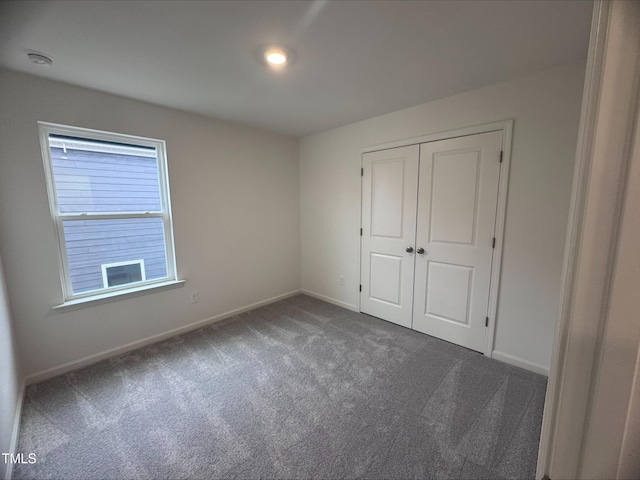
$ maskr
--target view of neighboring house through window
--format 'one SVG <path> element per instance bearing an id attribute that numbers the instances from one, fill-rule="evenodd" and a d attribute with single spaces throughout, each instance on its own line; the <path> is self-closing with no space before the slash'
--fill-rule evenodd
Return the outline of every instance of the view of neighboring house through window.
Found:
<path id="1" fill-rule="evenodd" d="M 144 285 L 175 280 L 175 270 L 165 149 L 163 141 L 42 123 L 40 129 L 52 213 L 56 226 L 60 250 L 64 293 L 67 300 L 113 291 L 126 290 Z"/>

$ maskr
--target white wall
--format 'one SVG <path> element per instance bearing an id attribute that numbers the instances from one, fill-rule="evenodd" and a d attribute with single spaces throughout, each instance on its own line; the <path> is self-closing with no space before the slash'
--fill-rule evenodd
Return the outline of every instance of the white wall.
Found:
<path id="1" fill-rule="evenodd" d="M 360 149 L 367 146 L 511 118 L 515 119 L 500 293 L 498 301 L 497 328 L 494 349 L 497 357 L 539 371 L 548 371 L 558 306 L 562 262 L 585 64 L 582 60 L 565 66 L 377 117 L 303 138 L 300 142 L 300 168 L 302 263 L 302 289 L 354 308 L 358 305 L 360 224 Z M 338 280 L 343 274 L 346 286 L 341 287 Z"/>
<path id="2" fill-rule="evenodd" d="M 300 289 L 300 257 L 298 145 L 295 138 L 240 126 L 128 99 L 5 70 L 0 73 L 0 251 L 4 260 L 19 350 L 25 375 L 30 375 L 236 309 Z M 53 227 L 49 212 L 36 121 L 45 121 L 166 140 L 173 212 L 176 254 L 179 277 L 188 280 L 185 288 L 174 289 L 58 314 L 50 309 L 62 301 Z M 189 291 L 199 290 L 200 303 L 189 304 Z"/>
<path id="3" fill-rule="evenodd" d="M 0 453 L 13 453 L 12 448 L 14 421 L 21 394 L 20 374 L 9 306 L 2 266 L 2 262 L 0 259 Z M 5 463 L 0 457 L 0 479 L 9 478 L 10 465 Z"/>

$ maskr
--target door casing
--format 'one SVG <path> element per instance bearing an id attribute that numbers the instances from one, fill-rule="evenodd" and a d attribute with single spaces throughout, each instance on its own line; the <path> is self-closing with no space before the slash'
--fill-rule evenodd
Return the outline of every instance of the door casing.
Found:
<path id="1" fill-rule="evenodd" d="M 362 154 L 395 148 L 478 134 L 498 131 L 502 131 L 502 163 L 499 180 L 495 230 L 496 243 L 492 263 L 489 294 L 488 313 L 489 319 L 484 351 L 485 356 L 491 357 L 495 340 L 497 305 L 499 291 L 506 212 L 511 151 L 513 124 L 513 119 L 494 122 L 441 132 L 364 147 L 360 149 L 361 163 L 362 168 Z M 361 193 L 360 218 L 362 219 L 363 200 Z M 359 247 L 359 258 L 361 263 L 362 247 L 362 240 Z M 358 311 L 361 311 L 361 299 L 358 295 Z M 360 263 L 360 273 L 363 267 Z"/>

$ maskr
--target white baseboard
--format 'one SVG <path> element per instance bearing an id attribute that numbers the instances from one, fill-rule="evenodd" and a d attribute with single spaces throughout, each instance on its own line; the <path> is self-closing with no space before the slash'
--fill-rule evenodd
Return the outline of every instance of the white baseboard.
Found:
<path id="1" fill-rule="evenodd" d="M 301 293 L 326 302 L 345 308 L 352 311 L 359 312 L 359 310 L 357 306 L 326 296 L 307 290 L 303 289 L 302 288 Z"/>
<path id="2" fill-rule="evenodd" d="M 164 340 L 168 338 L 182 334 L 212 323 L 215 323 L 250 310 L 288 298 L 301 293 L 301 290 L 295 290 L 290 292 L 267 299 L 211 317 L 202 320 L 133 342 L 70 362 L 27 376 L 25 380 L 26 385 L 36 383 L 98 362 L 111 357 Z"/>
<path id="3" fill-rule="evenodd" d="M 492 353 L 491 357 L 497 360 L 537 373 L 549 377 L 549 368 L 533 363 L 517 357 L 494 350 Z"/>
<path id="4" fill-rule="evenodd" d="M 20 383 L 19 395 L 16 403 L 14 416 L 12 433 L 10 445 L 8 453 L 15 455 L 17 453 L 20 427 L 21 415 L 23 406 L 26 387 L 26 382 L 24 378 Z M 7 480 L 11 480 L 13 472 L 14 464 L 11 462 L 6 462 L 4 477 Z"/>

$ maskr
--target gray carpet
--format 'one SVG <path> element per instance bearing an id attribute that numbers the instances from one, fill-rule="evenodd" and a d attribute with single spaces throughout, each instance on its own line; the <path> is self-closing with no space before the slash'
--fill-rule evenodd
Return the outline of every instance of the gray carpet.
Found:
<path id="1" fill-rule="evenodd" d="M 223 478 L 534 478 L 546 378 L 496 361 L 468 350 L 398 326 L 300 295 L 27 388 L 18 451 L 37 454 L 37 464 L 16 465 L 14 478 L 114 479 Z"/>

